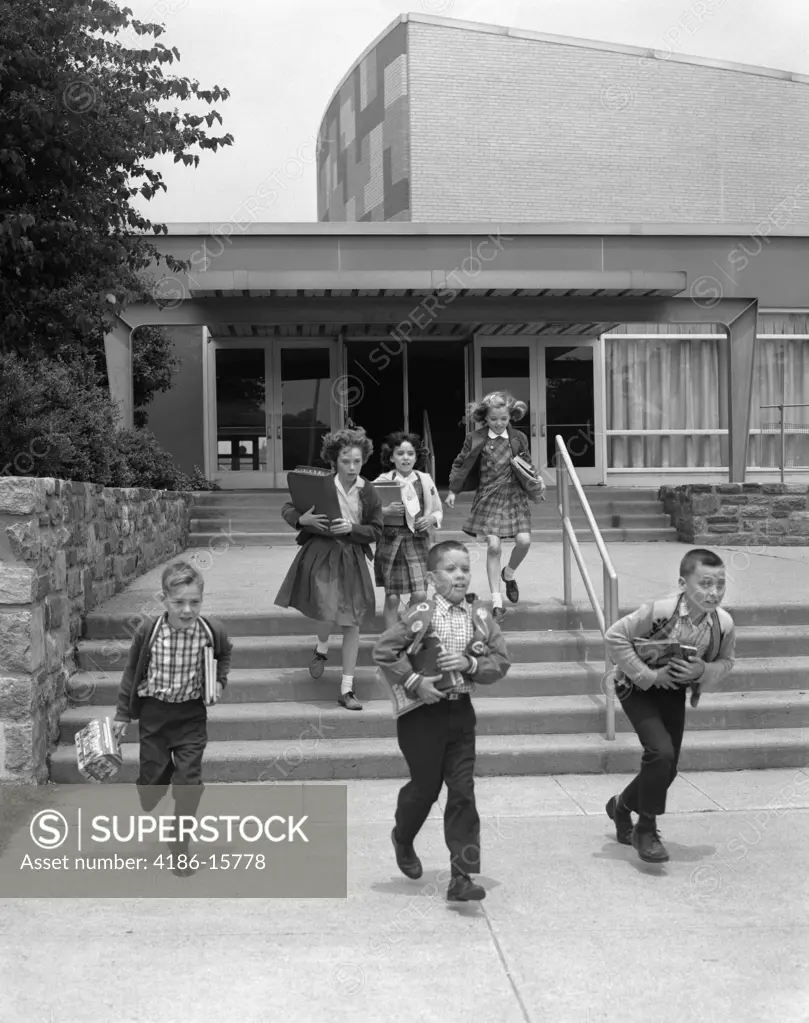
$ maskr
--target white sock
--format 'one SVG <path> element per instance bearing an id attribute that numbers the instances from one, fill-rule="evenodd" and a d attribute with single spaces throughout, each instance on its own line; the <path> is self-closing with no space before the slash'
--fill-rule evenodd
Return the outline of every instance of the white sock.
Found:
<path id="1" fill-rule="evenodd" d="M 316 646 L 316 652 L 323 655 L 327 655 L 329 647 L 328 645 L 328 641 L 322 642 L 318 640 Z"/>
<path id="2" fill-rule="evenodd" d="M 514 580 L 515 572 L 510 566 L 506 566 L 503 571 L 503 576 L 505 580 L 510 581 Z"/>
<path id="3" fill-rule="evenodd" d="M 349 692 L 353 692 L 354 676 L 343 674 L 341 681 L 341 695 L 345 695 Z"/>
<path id="4" fill-rule="evenodd" d="M 493 593 L 491 594 L 493 607 L 503 607 L 503 600 L 501 592 Z"/>

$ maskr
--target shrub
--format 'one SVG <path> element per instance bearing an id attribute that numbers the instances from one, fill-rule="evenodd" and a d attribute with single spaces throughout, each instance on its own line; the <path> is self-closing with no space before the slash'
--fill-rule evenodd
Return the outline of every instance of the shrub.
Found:
<path id="1" fill-rule="evenodd" d="M 118 429 L 115 408 L 107 389 L 101 382 L 92 358 L 85 356 L 68 360 L 44 358 L 38 361 L 25 360 L 14 354 L 0 352 L 0 475 L 50 477 L 96 483 L 108 486 L 174 490 L 219 490 L 196 465 L 191 477 L 181 472 L 151 432 L 145 429 Z"/>

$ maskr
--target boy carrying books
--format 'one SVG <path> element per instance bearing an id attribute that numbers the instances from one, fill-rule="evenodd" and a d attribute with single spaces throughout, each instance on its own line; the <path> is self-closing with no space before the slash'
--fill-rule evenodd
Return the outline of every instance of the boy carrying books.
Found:
<path id="1" fill-rule="evenodd" d="M 641 606 L 638 610 L 618 620 L 606 633 L 606 643 L 616 667 L 615 692 L 643 747 L 640 772 L 623 791 L 609 800 L 605 810 L 615 825 L 617 841 L 634 847 L 642 860 L 656 864 L 670 859 L 657 831 L 656 817 L 665 812 L 667 791 L 676 777 L 685 723 L 686 690 L 692 688 L 691 705 L 696 706 L 702 688 L 715 689 L 732 670 L 735 647 L 734 623 L 730 615 L 720 607 L 726 588 L 725 565 L 717 553 L 704 549 L 692 549 L 680 561 L 679 595 Z M 638 823 L 633 826 L 632 811 L 638 814 Z"/>
<path id="2" fill-rule="evenodd" d="M 120 740 L 131 720 L 139 720 L 139 772 L 137 787 L 142 808 L 148 813 L 158 804 L 172 781 L 176 816 L 195 816 L 202 794 L 202 759 L 207 742 L 206 676 L 215 666 L 216 678 L 207 679 L 214 701 L 220 698 L 227 683 L 232 645 L 220 621 L 201 617 L 204 583 L 201 573 L 190 563 L 182 561 L 168 565 L 161 576 L 165 614 L 142 623 L 134 636 L 120 687 L 114 725 L 116 737 Z M 178 840 L 171 852 L 187 855 L 188 840 Z"/>
<path id="3" fill-rule="evenodd" d="M 423 867 L 412 845 L 445 783 L 448 791 L 444 817 L 445 837 L 451 856 L 448 902 L 479 901 L 485 897 L 485 889 L 472 881 L 469 875 L 480 872 L 480 822 L 475 802 L 474 785 L 476 716 L 470 697 L 477 683 L 490 685 L 503 677 L 511 667 L 505 641 L 490 611 L 467 594 L 471 576 L 468 550 L 462 542 L 446 541 L 433 546 L 428 553 L 427 580 L 435 589 L 435 597 L 407 610 L 402 620 L 381 635 L 372 653 L 393 700 L 398 742 L 409 767 L 410 781 L 400 790 L 392 838 L 398 868 L 410 879 L 419 879 Z"/>

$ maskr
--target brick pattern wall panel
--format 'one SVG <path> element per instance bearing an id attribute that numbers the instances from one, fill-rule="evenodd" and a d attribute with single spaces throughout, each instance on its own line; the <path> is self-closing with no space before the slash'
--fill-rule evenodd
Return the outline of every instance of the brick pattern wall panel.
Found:
<path id="1" fill-rule="evenodd" d="M 809 172 L 804 157 L 809 148 L 809 86 L 764 76 L 482 32 L 409 22 L 408 96 L 410 125 L 411 218 L 417 221 L 493 220 L 758 223 L 774 214 L 782 222 L 809 223 Z"/>
<path id="2" fill-rule="evenodd" d="M 407 24 L 400 24 L 384 37 L 368 55 L 357 64 L 330 103 L 319 132 L 318 175 L 318 219 L 324 221 L 406 219 L 410 219 L 408 79 L 407 72 Z"/>

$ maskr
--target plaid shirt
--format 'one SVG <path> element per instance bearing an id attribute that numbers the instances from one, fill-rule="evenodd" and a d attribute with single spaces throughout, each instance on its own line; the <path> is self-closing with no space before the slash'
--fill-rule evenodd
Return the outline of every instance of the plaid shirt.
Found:
<path id="1" fill-rule="evenodd" d="M 174 630 L 165 618 L 157 632 L 152 649 L 147 675 L 137 690 L 139 696 L 155 698 L 168 703 L 178 703 L 203 697 L 204 649 L 207 644 L 207 638 L 199 619 L 190 630 Z"/>
<path id="2" fill-rule="evenodd" d="M 702 658 L 707 651 L 710 644 L 710 632 L 711 614 L 706 612 L 698 626 L 694 623 L 689 613 L 687 600 L 682 596 L 679 603 L 678 612 L 669 638 L 673 641 L 696 647 L 698 657 Z"/>
<path id="3" fill-rule="evenodd" d="M 435 597 L 435 608 L 430 627 L 448 653 L 465 653 L 467 647 L 473 638 L 472 606 L 465 601 L 460 604 L 453 604 L 436 592 Z M 453 684 L 452 692 L 471 693 L 475 687 L 474 683 L 465 681 L 460 671 L 447 672 Z"/>

